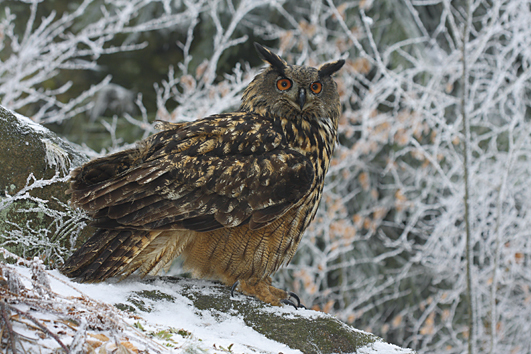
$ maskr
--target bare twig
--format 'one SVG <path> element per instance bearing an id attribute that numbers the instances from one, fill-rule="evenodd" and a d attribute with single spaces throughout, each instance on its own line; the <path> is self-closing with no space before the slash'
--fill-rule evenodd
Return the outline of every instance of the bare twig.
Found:
<path id="1" fill-rule="evenodd" d="M 8 306 L 4 299 L 0 299 L 0 315 L 3 323 L 2 332 L 2 336 L 0 336 L 0 345 L 3 338 L 4 330 L 6 331 L 7 339 L 7 348 L 11 349 L 13 354 L 17 353 L 18 351 L 16 347 L 17 341 L 17 335 L 12 328 L 10 314 L 7 308 Z M 7 349 L 6 352 L 7 354 Z"/>
<path id="2" fill-rule="evenodd" d="M 51 337 L 64 349 L 66 353 L 67 353 L 71 352 L 69 350 L 62 342 L 57 336 L 57 335 L 50 331 L 50 330 L 34 317 L 27 312 L 17 309 L 17 308 L 6 303 L 4 303 L 4 311 L 6 307 L 22 316 L 26 317 L 42 330 L 43 332 Z"/>

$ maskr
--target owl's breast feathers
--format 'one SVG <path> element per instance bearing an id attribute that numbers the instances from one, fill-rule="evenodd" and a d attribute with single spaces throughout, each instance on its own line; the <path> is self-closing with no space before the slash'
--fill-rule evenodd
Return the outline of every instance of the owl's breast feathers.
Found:
<path id="1" fill-rule="evenodd" d="M 290 141 L 296 132 L 280 121 L 247 112 L 239 112 L 212 116 L 194 122 L 177 124 L 159 123 L 162 131 L 141 142 L 137 148 L 120 152 L 92 161 L 73 171 L 70 193 L 72 205 L 82 207 L 94 220 L 94 226 L 105 229 L 170 230 L 190 230 L 202 232 L 248 224 L 250 230 L 258 229 L 270 224 L 279 218 L 317 188 L 320 195 L 321 186 L 316 186 L 316 173 L 323 174 L 322 168 L 316 166 L 315 157 L 307 156 L 306 151 L 311 155 L 319 154 L 312 139 L 321 139 L 317 137 L 306 137 L 299 139 L 304 147 L 307 139 L 308 149 L 301 149 L 298 143 L 291 147 Z"/>

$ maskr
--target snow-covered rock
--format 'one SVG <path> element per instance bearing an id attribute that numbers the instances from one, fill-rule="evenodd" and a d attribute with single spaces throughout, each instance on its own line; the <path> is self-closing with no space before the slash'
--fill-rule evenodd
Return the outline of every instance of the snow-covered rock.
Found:
<path id="1" fill-rule="evenodd" d="M 355 329 L 324 313 L 289 307 L 274 307 L 240 294 L 230 297 L 230 289 L 218 283 L 203 280 L 168 277 L 153 277 L 143 280 L 133 277 L 121 282 L 108 282 L 96 284 L 82 284 L 74 283 L 56 271 L 44 271 L 38 260 L 30 262 L 19 259 L 17 267 L 0 263 L 0 295 L 4 300 L 2 310 L 16 320 L 11 320 L 11 332 L 15 334 L 14 345 L 29 352 L 51 353 L 63 347 L 74 353 L 320 353 L 410 354 L 414 352 L 384 342 L 374 335 Z M 5 340 L 1 347 L 9 345 Z"/>
<path id="2" fill-rule="evenodd" d="M 69 208 L 67 204 L 68 196 L 64 194 L 67 188 L 69 170 L 89 160 L 87 155 L 80 151 L 79 147 L 58 137 L 48 129 L 26 117 L 10 111 L 0 106 L 0 192 L 0 244 L 23 257 L 31 257 L 39 255 L 45 258 L 47 263 L 60 262 L 64 254 L 76 246 L 76 240 L 82 240 L 92 233 L 86 226 L 83 213 Z"/>

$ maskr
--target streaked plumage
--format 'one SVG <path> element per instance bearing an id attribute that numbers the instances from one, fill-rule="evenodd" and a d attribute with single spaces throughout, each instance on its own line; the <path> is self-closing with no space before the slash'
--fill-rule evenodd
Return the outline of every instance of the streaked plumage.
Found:
<path id="1" fill-rule="evenodd" d="M 158 123 L 159 132 L 138 143 L 137 147 L 94 160 L 73 171 L 70 191 L 72 205 L 83 208 L 91 216 L 98 231 L 67 260 L 62 270 L 66 275 L 85 281 L 100 281 L 115 275 L 126 276 L 137 270 L 142 274 L 156 273 L 179 255 L 183 258 L 185 267 L 193 272 L 193 276 L 219 279 L 229 286 L 239 280 L 239 290 L 276 306 L 288 297 L 287 293 L 272 286 L 270 275 L 292 259 L 304 231 L 315 215 L 336 140 L 340 106 L 336 84 L 330 76 L 344 65 L 342 60 L 327 64 L 318 69 L 302 66 L 289 66 L 279 56 L 256 44 L 260 56 L 271 65 L 257 76 L 243 94 L 241 109 L 237 112 L 215 115 L 188 123 Z"/>

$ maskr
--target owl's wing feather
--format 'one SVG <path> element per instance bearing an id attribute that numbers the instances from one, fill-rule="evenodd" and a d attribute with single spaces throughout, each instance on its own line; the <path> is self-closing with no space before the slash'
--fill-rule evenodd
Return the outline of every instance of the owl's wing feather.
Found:
<path id="1" fill-rule="evenodd" d="M 272 122 L 250 113 L 241 112 L 214 116 L 190 123 L 177 125 L 150 138 L 137 151 L 131 150 L 96 160 L 74 171 L 71 190 L 73 203 L 88 211 L 95 219 L 94 225 L 103 228 L 131 228 L 149 230 L 182 229 L 205 231 L 248 224 L 253 229 L 262 227 L 274 221 L 292 207 L 309 191 L 314 179 L 314 172 L 311 162 L 303 155 L 287 147 Z M 114 175 L 110 163 L 118 169 Z M 100 177 L 99 170 L 105 171 L 104 177 Z"/>

